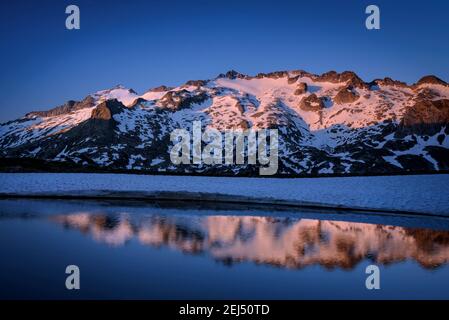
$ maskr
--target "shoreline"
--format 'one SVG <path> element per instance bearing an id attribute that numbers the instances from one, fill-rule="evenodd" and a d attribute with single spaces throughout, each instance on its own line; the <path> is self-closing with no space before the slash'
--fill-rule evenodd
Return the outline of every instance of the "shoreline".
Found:
<path id="1" fill-rule="evenodd" d="M 421 217 L 444 218 L 449 219 L 448 215 L 437 214 L 430 212 L 426 212 L 403 210 L 388 208 L 383 209 L 364 207 L 337 205 L 316 202 L 298 201 L 292 200 L 288 201 L 269 198 L 260 198 L 242 197 L 216 193 L 171 192 L 153 192 L 123 191 L 103 190 L 99 191 L 81 190 L 77 192 L 64 193 L 64 192 L 20 194 L 21 193 L 0 193 L 0 199 L 30 199 L 63 200 L 91 200 L 95 201 L 110 200 L 119 201 L 117 200 L 141 202 L 145 203 L 172 202 L 170 203 L 181 202 L 198 204 L 205 203 L 215 203 L 219 205 L 246 205 L 268 209 L 286 210 L 293 209 L 309 209 L 347 213 L 348 212 L 359 212 L 368 214 L 411 217 Z"/>
<path id="2" fill-rule="evenodd" d="M 96 174 L 28 173 L 24 174 L 12 173 L 2 174 L 0 176 L 0 198 L 95 199 L 135 200 L 143 202 L 168 201 L 175 201 L 241 204 L 271 207 L 328 209 L 333 210 L 353 210 L 379 213 L 449 217 L 449 175 L 395 176 L 391 177 L 313 178 L 290 179 L 262 178 L 257 179 L 247 178 L 237 178 L 182 176 L 151 176 L 116 174 Z"/>

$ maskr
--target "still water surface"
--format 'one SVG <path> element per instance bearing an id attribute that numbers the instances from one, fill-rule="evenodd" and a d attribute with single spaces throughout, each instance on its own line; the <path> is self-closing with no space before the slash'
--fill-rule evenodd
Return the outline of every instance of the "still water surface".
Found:
<path id="1" fill-rule="evenodd" d="M 39 200 L 0 200 L 0 298 L 125 299 L 343 299 L 378 299 L 449 298 L 449 219 L 401 217 L 356 213 L 297 211 L 282 211 L 237 207 L 206 207 L 202 205 L 161 204 L 155 205 L 118 202 L 106 202 Z M 65 289 L 65 267 L 72 264 L 79 266 L 81 273 L 81 289 L 76 291 Z M 367 290 L 365 286 L 365 268 L 372 263 L 379 266 L 381 274 L 381 290 Z"/>

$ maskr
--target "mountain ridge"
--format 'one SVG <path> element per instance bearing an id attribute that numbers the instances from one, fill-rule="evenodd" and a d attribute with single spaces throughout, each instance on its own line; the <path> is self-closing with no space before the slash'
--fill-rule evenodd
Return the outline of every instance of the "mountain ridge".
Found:
<path id="1" fill-rule="evenodd" d="M 449 169 L 449 85 L 438 77 L 427 75 L 410 85 L 387 77 L 366 82 L 352 71 L 337 72 L 331 71 L 318 75 L 301 70 L 269 72 L 250 76 L 231 70 L 210 80 L 190 80 L 178 87 L 160 86 L 149 90 L 140 95 L 133 90 L 120 85 L 91 94 L 79 101 L 71 101 L 47 111 L 32 111 L 21 118 L 0 125 L 0 156 L 14 158 L 24 157 L 56 161 L 63 161 L 104 168 L 138 170 L 173 173 L 193 173 L 237 175 L 257 174 L 257 167 L 248 165 L 186 165 L 174 166 L 169 160 L 169 150 L 172 145 L 169 136 L 171 131 L 181 128 L 190 130 L 192 121 L 202 121 L 203 127 L 221 130 L 236 130 L 277 128 L 280 134 L 279 174 L 379 174 L 415 171 L 437 171 Z"/>

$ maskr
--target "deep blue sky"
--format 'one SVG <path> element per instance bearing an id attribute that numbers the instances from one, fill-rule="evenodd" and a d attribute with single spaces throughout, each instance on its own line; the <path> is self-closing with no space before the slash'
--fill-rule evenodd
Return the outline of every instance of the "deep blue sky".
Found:
<path id="1" fill-rule="evenodd" d="M 337 1 L 229 0 L 223 1 L 211 0 L 165 1 L 37 0 L 32 1 L 10 0 L 1 2 L 0 17 L 0 122 L 16 118 L 32 110 L 48 109 L 71 99 L 80 99 L 92 92 L 111 87 L 120 83 L 141 93 L 149 88 L 163 84 L 178 85 L 190 79 L 206 79 L 231 69 L 250 74 L 280 70 L 301 69 L 316 73 L 332 70 L 340 71 L 353 70 L 366 80 L 387 76 L 411 83 L 427 74 L 434 74 L 449 81 L 449 1 Z M 378 4 L 381 11 L 381 31 L 368 31 L 365 27 L 365 7 L 370 4 Z M 71 31 L 65 29 L 65 6 L 76 3 L 81 9 L 81 30 Z"/>

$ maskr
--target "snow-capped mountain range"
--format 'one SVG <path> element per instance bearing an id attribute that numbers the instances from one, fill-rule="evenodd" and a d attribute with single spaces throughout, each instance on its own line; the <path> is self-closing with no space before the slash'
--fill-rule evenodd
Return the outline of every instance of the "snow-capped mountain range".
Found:
<path id="1" fill-rule="evenodd" d="M 318 75 L 298 70 L 248 76 L 232 70 L 213 79 L 190 81 L 178 87 L 159 86 L 140 95 L 131 89 L 120 86 L 90 94 L 81 101 L 71 101 L 47 111 L 30 112 L 23 117 L 0 125 L 0 158 L 32 158 L 73 163 L 83 166 L 117 169 L 129 169 L 156 172 L 250 175 L 258 172 L 254 165 L 173 165 L 169 153 L 173 145 L 169 133 L 178 128 L 190 129 L 194 120 L 201 120 L 203 127 L 221 130 L 279 129 L 279 174 L 301 174 L 308 175 L 331 174 L 368 174 L 419 171 L 439 171 L 449 169 L 449 84 L 434 76 L 425 76 L 412 85 L 386 78 L 365 82 L 352 72 L 337 73 L 333 71 Z"/>

